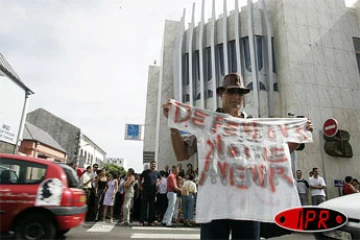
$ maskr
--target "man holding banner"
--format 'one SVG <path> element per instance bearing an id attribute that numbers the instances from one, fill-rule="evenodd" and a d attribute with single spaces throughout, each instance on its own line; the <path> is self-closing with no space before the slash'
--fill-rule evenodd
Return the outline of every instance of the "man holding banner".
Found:
<path id="1" fill-rule="evenodd" d="M 171 130 L 171 136 L 173 148 L 178 161 L 186 160 L 196 152 L 198 152 L 199 169 L 199 185 L 196 214 L 196 222 L 201 223 L 201 239 L 228 239 L 231 231 L 232 239 L 260 239 L 260 226 L 259 221 L 268 222 L 273 222 L 273 217 L 279 212 L 287 208 L 301 206 L 296 189 L 296 185 L 291 172 L 290 152 L 294 151 L 300 143 L 312 142 L 312 124 L 310 120 L 293 118 L 289 119 L 246 119 L 246 114 L 239 111 L 243 102 L 243 96 L 251 91 L 245 87 L 242 77 L 234 72 L 224 77 L 223 86 L 217 88 L 217 94 L 222 98 L 222 108 L 217 109 L 215 113 L 194 107 L 172 100 L 163 105 L 163 111 Z M 183 139 L 179 130 L 188 132 L 192 135 Z"/>

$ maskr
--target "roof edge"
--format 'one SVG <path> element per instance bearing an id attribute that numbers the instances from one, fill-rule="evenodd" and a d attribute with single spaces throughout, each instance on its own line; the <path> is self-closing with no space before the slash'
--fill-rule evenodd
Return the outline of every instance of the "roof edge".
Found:
<path id="1" fill-rule="evenodd" d="M 4 74 L 10 78 L 17 84 L 25 90 L 26 90 L 29 95 L 34 94 L 35 94 L 31 89 L 27 87 L 24 83 L 10 72 L 7 69 L 0 65 L 0 69 Z"/>

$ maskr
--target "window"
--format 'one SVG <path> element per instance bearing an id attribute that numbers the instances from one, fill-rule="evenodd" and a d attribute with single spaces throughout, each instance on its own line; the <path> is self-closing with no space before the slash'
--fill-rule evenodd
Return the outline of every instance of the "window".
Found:
<path id="1" fill-rule="evenodd" d="M 246 37 L 242 39 L 243 49 L 245 61 L 245 66 L 246 70 L 250 72 L 252 71 L 251 66 L 250 52 L 249 41 L 248 37 Z"/>
<path id="2" fill-rule="evenodd" d="M 208 95 L 207 97 L 210 98 L 214 97 L 213 96 L 213 91 L 209 90 L 207 91 Z"/>
<path id="3" fill-rule="evenodd" d="M 183 67 L 182 65 L 183 71 L 183 81 L 182 83 L 184 91 L 189 85 L 189 54 L 187 53 L 185 53 L 183 60 Z M 184 102 L 188 102 L 190 98 L 190 95 L 188 98 L 188 92 L 184 93 L 182 101 Z"/>
<path id="4" fill-rule="evenodd" d="M 183 82 L 187 87 L 189 84 L 189 54 L 187 53 L 186 52 L 184 57 L 183 64 Z"/>
<path id="5" fill-rule="evenodd" d="M 357 62 L 359 72 L 360 74 L 360 38 L 353 38 L 354 47 L 356 56 Z"/>
<path id="6" fill-rule="evenodd" d="M 35 163 L 29 162 L 23 160 L 5 159 L 1 159 L 0 164 L 0 184 L 37 184 L 41 182 L 44 178 L 46 174 L 47 166 L 42 164 Z"/>
<path id="7" fill-rule="evenodd" d="M 83 156 L 83 150 L 81 148 L 80 152 L 80 156 Z"/>
<path id="8" fill-rule="evenodd" d="M 194 65 L 193 63 L 194 68 L 193 71 L 194 75 L 194 79 L 196 80 L 200 80 L 200 55 L 199 50 L 197 50 L 195 51 L 194 60 Z"/>
<path id="9" fill-rule="evenodd" d="M 257 67 L 258 71 L 261 71 L 263 67 L 263 38 L 260 36 L 256 36 L 256 47 L 257 47 L 256 51 L 257 55 L 258 65 Z"/>
<path id="10" fill-rule="evenodd" d="M 63 169 L 67 177 L 68 185 L 69 188 L 78 188 L 80 184 L 76 172 L 70 167 L 64 164 L 59 164 Z"/>
<path id="11" fill-rule="evenodd" d="M 263 40 L 262 36 L 255 36 L 255 40 L 256 44 L 255 43 L 257 58 L 257 67 L 258 71 L 261 71 L 263 67 Z M 249 39 L 250 38 L 246 37 L 242 39 L 242 41 L 243 49 L 245 61 L 245 66 L 247 71 L 251 72 L 252 70 L 251 62 L 250 51 Z"/>
<path id="12" fill-rule="evenodd" d="M 206 58 L 205 56 L 206 62 L 206 77 L 209 82 L 212 78 L 212 71 L 211 54 L 211 48 L 209 47 L 207 47 L 205 52 Z"/>
<path id="13" fill-rule="evenodd" d="M 189 94 L 185 94 L 185 102 L 189 102 L 190 100 L 190 95 Z"/>
<path id="14" fill-rule="evenodd" d="M 274 42 L 273 37 L 271 40 L 272 54 L 273 69 L 273 72 L 276 73 L 276 68 L 275 55 L 274 46 Z"/>
<path id="15" fill-rule="evenodd" d="M 236 49 L 236 44 L 235 40 L 229 42 L 229 48 L 230 52 L 229 50 L 230 67 L 230 72 L 237 72 L 237 66 Z"/>
<path id="16" fill-rule="evenodd" d="M 260 90 L 262 90 L 266 91 L 266 87 L 263 83 L 259 81 L 259 86 Z M 251 90 L 253 90 L 253 82 L 252 82 L 250 83 L 246 86 L 246 87 L 250 89 Z M 274 87 L 275 88 L 275 84 Z M 273 90 L 275 91 L 275 89 Z"/>
<path id="17" fill-rule="evenodd" d="M 224 75 L 224 55 L 223 44 L 219 44 L 217 45 L 219 60 L 220 73 L 223 77 Z"/>
<path id="18" fill-rule="evenodd" d="M 194 56 L 193 72 L 194 74 L 193 88 L 193 92 L 192 95 L 195 96 L 198 91 L 199 93 L 200 83 L 200 54 L 199 50 L 196 50 Z M 199 99 L 196 95 L 196 100 L 199 100 L 200 98 Z"/>
<path id="19" fill-rule="evenodd" d="M 276 83 L 274 83 L 273 88 L 274 91 L 278 91 L 278 84 Z"/>

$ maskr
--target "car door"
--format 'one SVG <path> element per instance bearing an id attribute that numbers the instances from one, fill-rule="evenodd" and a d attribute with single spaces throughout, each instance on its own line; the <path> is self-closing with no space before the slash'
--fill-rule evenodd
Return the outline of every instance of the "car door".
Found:
<path id="1" fill-rule="evenodd" d="M 16 216 L 18 214 L 27 208 L 35 206 L 34 205 L 39 185 L 45 177 L 47 166 L 29 161 L 7 158 L 0 158 L 0 232 L 4 233 L 8 232 L 13 220 Z"/>

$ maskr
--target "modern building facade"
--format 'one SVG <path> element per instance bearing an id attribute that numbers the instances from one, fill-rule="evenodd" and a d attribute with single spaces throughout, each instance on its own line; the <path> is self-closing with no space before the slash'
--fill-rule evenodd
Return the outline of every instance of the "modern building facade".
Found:
<path id="1" fill-rule="evenodd" d="M 180 21 L 165 21 L 165 25 L 160 68 L 149 67 L 149 72 L 147 100 L 153 104 L 147 104 L 145 128 L 144 152 L 154 151 L 159 167 L 176 164 L 166 119 L 162 114 L 162 105 L 170 97 L 189 104 L 212 110 L 221 105 L 221 101 L 216 95 L 216 87 L 221 84 L 223 76 L 231 72 L 238 72 L 244 76 L 246 85 L 251 89 L 251 93 L 246 95 L 243 106 L 245 111 L 255 117 L 274 117 L 307 116 L 314 122 L 313 143 L 307 144 L 304 150 L 296 152 L 293 157 L 293 169 L 301 169 L 305 173 L 318 166 L 328 185 L 328 194 L 330 198 L 339 195 L 333 181 L 349 175 L 360 178 L 360 149 L 356 147 L 360 141 L 360 79 L 359 75 L 360 63 L 360 2 L 355 3 L 352 7 L 346 6 L 344 0 L 260 0 L 254 4 L 249 0 L 247 6 L 240 8 L 235 0 L 235 10 L 227 10 L 227 1 L 224 0 L 223 12 L 217 13 L 213 0 L 212 17 L 208 20 L 204 19 L 204 4 L 211 4 L 211 1 L 203 1 L 201 6 L 196 6 L 202 9 L 199 24 L 194 21 L 194 4 L 191 24 L 185 23 L 185 12 Z M 343 143 L 337 144 L 328 144 L 329 139 L 324 139 L 322 129 L 324 122 L 329 118 L 337 119 L 340 129 L 349 133 L 346 143 L 352 146 L 352 153 L 341 154 L 344 149 L 340 149 Z M 323 148 L 325 144 L 339 149 L 332 149 L 338 156 L 328 155 Z M 183 163 L 191 162 L 196 165 L 195 157 Z"/>
<path id="2" fill-rule="evenodd" d="M 101 167 L 104 163 L 104 161 L 106 157 L 106 152 L 93 141 L 83 133 L 80 133 L 80 141 L 78 155 L 79 153 L 78 160 L 78 166 L 86 168 L 87 166 L 91 166 L 95 163 L 98 163 Z"/>
<path id="3" fill-rule="evenodd" d="M 2 54 L 0 53 L 0 127 L 0 152 L 5 153 L 17 153 L 18 148 L 20 145 L 23 133 L 28 104 L 30 95 L 34 94 L 24 83 Z"/>
<path id="4" fill-rule="evenodd" d="M 38 127 L 47 133 L 66 150 L 68 162 L 76 162 L 79 167 L 86 167 L 95 163 L 95 162 L 101 165 L 101 162 L 106 158 L 106 152 L 93 141 L 88 137 L 82 133 L 81 129 L 51 113 L 45 110 L 40 108 L 31 112 L 27 114 L 26 120 L 30 123 Z"/>

